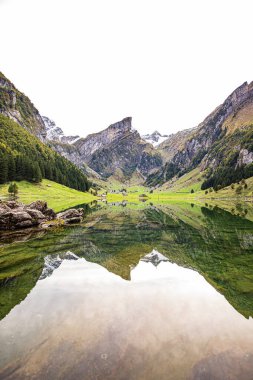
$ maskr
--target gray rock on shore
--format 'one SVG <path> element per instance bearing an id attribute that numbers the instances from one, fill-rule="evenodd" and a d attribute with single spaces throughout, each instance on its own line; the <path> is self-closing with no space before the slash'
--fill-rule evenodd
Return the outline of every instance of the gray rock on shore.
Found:
<path id="1" fill-rule="evenodd" d="M 45 226 L 45 222 L 56 219 L 63 222 L 62 224 L 67 224 L 80 223 L 83 219 L 84 209 L 71 209 L 57 214 L 51 209 L 47 207 L 47 202 L 39 200 L 27 205 L 14 201 L 0 202 L 0 230 L 11 230 L 30 227 L 41 225 L 42 227 Z"/>

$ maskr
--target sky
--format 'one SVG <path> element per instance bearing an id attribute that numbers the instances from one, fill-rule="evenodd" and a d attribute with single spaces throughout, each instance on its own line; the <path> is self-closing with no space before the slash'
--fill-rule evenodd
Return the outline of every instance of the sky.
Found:
<path id="1" fill-rule="evenodd" d="M 14 83 L 16 87 L 27 95 L 42 114 L 52 118 L 66 134 L 85 136 L 89 133 L 97 132 L 130 115 L 133 119 L 133 127 L 143 134 L 158 130 L 165 135 L 197 125 L 237 87 L 244 82 L 253 80 L 252 20 L 253 0 L 76 0 L 0 0 L 0 70 Z"/>

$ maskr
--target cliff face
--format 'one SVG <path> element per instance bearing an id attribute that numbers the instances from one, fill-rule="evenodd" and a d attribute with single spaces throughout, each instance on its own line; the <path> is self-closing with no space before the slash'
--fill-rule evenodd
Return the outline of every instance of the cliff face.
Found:
<path id="1" fill-rule="evenodd" d="M 160 146 L 160 150 L 166 162 L 164 166 L 147 180 L 147 183 L 157 184 L 165 182 L 176 174 L 180 175 L 200 165 L 202 170 L 209 170 L 208 175 L 212 175 L 217 170 L 223 166 L 228 166 L 234 171 L 242 160 L 238 158 L 243 156 L 242 150 L 246 148 L 249 150 L 247 154 L 244 152 L 248 166 L 252 161 L 250 152 L 251 145 L 249 144 L 253 122 L 253 82 L 249 84 L 246 82 L 239 87 L 199 125 L 194 129 L 177 132 L 179 133 L 171 136 Z"/>
<path id="2" fill-rule="evenodd" d="M 156 152 L 151 145 L 142 140 L 138 132 L 133 130 L 130 117 L 128 117 L 119 122 L 111 125 L 103 131 L 95 134 L 90 135 L 83 139 L 78 140 L 74 145 L 79 151 L 83 159 L 88 165 L 88 166 L 101 175 L 106 178 L 114 174 L 117 169 L 121 170 L 127 178 L 131 176 L 135 170 L 139 170 L 141 174 L 145 176 L 161 166 L 162 161 L 160 153 Z"/>
<path id="3" fill-rule="evenodd" d="M 161 167 L 162 163 L 161 154 L 154 149 L 153 146 L 142 139 L 137 131 L 132 128 L 132 120 L 130 116 L 122 120 L 111 125 L 103 131 L 89 135 L 85 138 L 77 138 L 70 144 L 70 137 L 65 137 L 61 129 L 56 127 L 54 123 L 47 120 L 48 127 L 47 132 L 47 138 L 50 139 L 50 145 L 59 153 L 82 169 L 93 177 L 100 177 L 107 178 L 114 175 L 118 169 L 122 174 L 122 180 L 130 178 L 133 173 L 137 170 L 142 176 L 146 177 L 154 171 Z"/>
<path id="4" fill-rule="evenodd" d="M 43 141 L 44 141 L 46 137 L 46 133 L 45 126 L 43 120 L 38 111 L 31 102 L 28 97 L 15 88 L 15 87 L 0 71 L 0 113 L 8 117 L 38 137 Z"/>

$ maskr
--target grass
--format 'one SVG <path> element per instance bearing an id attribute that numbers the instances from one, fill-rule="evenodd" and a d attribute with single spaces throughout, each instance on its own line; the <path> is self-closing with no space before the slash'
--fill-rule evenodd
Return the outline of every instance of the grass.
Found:
<path id="1" fill-rule="evenodd" d="M 58 212 L 63 210 L 74 206 L 80 204 L 88 203 L 97 198 L 88 193 L 81 192 L 67 187 L 52 181 L 46 180 L 44 179 L 41 183 L 35 184 L 25 181 L 16 182 L 19 190 L 18 195 L 18 200 L 26 204 L 28 204 L 38 199 L 42 200 L 47 201 L 49 207 L 54 209 L 54 211 Z M 0 185 L 0 199 L 8 199 L 8 184 Z"/>

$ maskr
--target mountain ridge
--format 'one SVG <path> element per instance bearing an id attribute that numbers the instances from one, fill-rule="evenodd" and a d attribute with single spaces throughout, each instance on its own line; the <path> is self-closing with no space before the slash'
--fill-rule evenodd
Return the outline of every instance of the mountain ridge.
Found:
<path id="1" fill-rule="evenodd" d="M 123 183 L 133 176 L 138 177 L 143 184 L 154 187 L 159 186 L 174 177 L 178 177 L 197 167 L 205 174 L 203 188 L 223 186 L 253 174 L 253 130 L 253 82 L 249 83 L 245 82 L 237 88 L 196 127 L 180 131 L 168 136 L 162 135 L 156 130 L 150 135 L 141 136 L 137 131 L 132 128 L 132 118 L 128 117 L 110 125 L 100 132 L 92 133 L 85 137 L 73 136 L 65 136 L 62 130 L 49 118 L 41 115 L 26 95 L 22 94 L 4 75 L 0 73 L 0 113 L 13 120 L 28 131 L 36 136 L 45 144 L 78 167 L 84 173 L 94 179 L 97 178 L 106 180 L 118 173 Z M 162 136 L 165 141 L 158 142 Z"/>

